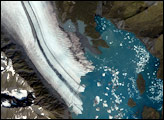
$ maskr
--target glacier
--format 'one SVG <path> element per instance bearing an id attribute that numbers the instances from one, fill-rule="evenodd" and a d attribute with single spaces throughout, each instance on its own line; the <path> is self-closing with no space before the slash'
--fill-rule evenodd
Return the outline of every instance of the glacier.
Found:
<path id="1" fill-rule="evenodd" d="M 73 112 L 77 114 L 82 114 L 83 108 L 82 106 L 83 104 L 79 96 L 80 92 L 84 92 L 85 86 L 81 85 L 81 77 L 86 75 L 89 72 L 93 71 L 94 67 L 90 61 L 88 61 L 84 55 L 84 51 L 81 48 L 81 44 L 78 37 L 74 33 L 62 31 L 64 30 L 60 28 L 57 18 L 57 16 L 51 2 L 45 1 L 1 1 L 1 24 L 14 39 L 16 43 L 20 45 L 39 72 L 51 87 L 58 92 L 63 100 L 64 100 L 68 107 L 71 107 Z"/>

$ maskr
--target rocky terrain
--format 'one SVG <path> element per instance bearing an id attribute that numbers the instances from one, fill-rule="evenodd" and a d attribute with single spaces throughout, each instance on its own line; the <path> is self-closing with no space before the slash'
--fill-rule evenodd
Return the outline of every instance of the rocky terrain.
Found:
<path id="1" fill-rule="evenodd" d="M 63 23 L 71 18 L 72 22 L 76 24 L 77 20 L 82 20 L 86 24 L 85 33 L 87 35 L 91 37 L 92 38 L 93 46 L 97 48 L 99 46 L 105 47 L 109 47 L 101 38 L 99 34 L 95 29 L 94 15 L 97 14 L 102 15 L 100 16 L 105 17 L 110 20 L 119 28 L 133 33 L 144 43 L 147 48 L 147 50 L 151 53 L 156 57 L 160 59 L 160 65 L 158 73 L 158 78 L 163 79 L 163 73 L 162 75 L 163 69 L 163 16 L 163 2 L 161 1 L 128 1 L 126 3 L 123 1 L 104 1 L 100 2 L 96 1 L 91 2 L 85 1 L 87 2 L 73 1 L 67 1 L 59 2 L 60 1 L 56 2 L 56 6 L 58 11 L 59 18 Z"/>
<path id="2" fill-rule="evenodd" d="M 138 90 L 139 88 L 140 95 L 142 95 L 145 91 L 145 80 L 144 80 L 142 75 L 140 74 L 138 74 L 138 77 L 136 81 L 137 85 Z"/>
<path id="3" fill-rule="evenodd" d="M 135 107 L 136 106 L 136 102 L 131 98 L 129 98 L 128 102 L 128 106 L 133 107 Z"/>
<path id="4" fill-rule="evenodd" d="M 4 92 L 11 92 L 13 90 L 22 90 L 33 91 L 33 88 L 30 87 L 26 80 L 22 78 L 19 74 L 16 73 L 13 67 L 12 60 L 7 58 L 4 52 L 1 52 L 1 102 L 3 101 L 2 94 Z M 53 114 L 52 114 L 48 111 L 47 111 L 40 106 L 38 105 L 33 105 L 29 106 L 21 107 L 17 107 L 11 108 L 1 107 L 1 118 L 4 119 L 24 119 L 28 118 L 33 119 L 42 119 L 55 118 Z M 14 94 L 16 95 L 20 96 L 18 94 Z"/>
<path id="5" fill-rule="evenodd" d="M 157 57 L 160 61 L 159 69 L 157 73 L 157 78 L 163 79 L 163 2 L 161 1 L 125 1 L 127 2 L 121 1 L 105 1 L 97 2 L 99 1 L 87 2 L 68 1 L 65 1 L 61 2 L 56 2 L 56 5 L 58 13 L 59 18 L 61 22 L 64 22 L 71 18 L 72 22 L 76 24 L 77 20 L 83 20 L 86 25 L 85 31 L 85 35 L 86 35 L 92 38 L 93 47 L 97 48 L 98 51 L 100 51 L 98 48 L 99 46 L 104 47 L 111 47 L 106 44 L 106 42 L 102 40 L 99 34 L 95 29 L 94 15 L 97 14 L 108 19 L 120 29 L 126 30 L 135 34 L 137 38 L 138 38 L 143 42 L 147 49 L 153 56 Z M 159 113 L 152 108 L 144 108 L 143 111 L 143 115 L 142 113 L 143 118 L 159 118 Z M 145 89 L 145 82 L 142 76 L 143 75 L 138 75 L 137 84 L 137 86 L 139 90 L 141 95 L 144 93 Z M 130 98 L 129 103 L 130 107 L 132 102 Z M 134 104 L 131 105 L 134 106 Z M 147 114 L 150 113 L 152 114 Z"/>
<path id="6" fill-rule="evenodd" d="M 144 106 L 142 114 L 143 119 L 159 119 L 160 118 L 160 114 L 154 109 L 150 107 Z"/>
<path id="7" fill-rule="evenodd" d="M 103 17 L 105 17 L 112 21 L 118 28 L 124 29 L 134 33 L 144 43 L 149 51 L 155 56 L 160 59 L 162 66 L 163 58 L 163 26 L 163 2 L 154 2 L 132 1 L 125 2 L 121 1 L 117 2 L 112 1 L 104 2 L 92 1 L 94 2 L 88 1 L 84 2 L 76 1 L 64 1 L 62 2 L 56 2 L 55 1 L 58 12 L 58 16 L 60 20 L 64 23 L 66 20 L 71 19 L 74 23 L 78 22 L 75 20 L 82 20 L 86 24 L 85 33 L 87 35 L 91 37 L 93 42 L 93 44 L 96 48 L 96 46 L 109 47 L 101 38 L 99 34 L 95 29 L 96 24 L 94 20 L 94 16 L 95 14 L 99 14 Z M 159 78 L 163 79 L 162 74 L 158 74 Z M 14 48 L 14 47 L 11 43 L 10 46 Z M 160 67 L 161 69 L 160 70 L 162 71 L 162 67 Z M 96 11 L 101 11 L 99 12 Z"/>
<path id="8" fill-rule="evenodd" d="M 37 98 L 34 101 L 34 106 L 27 108 L 18 108 L 10 109 L 2 108 L 4 115 L 3 113 L 3 118 L 16 118 L 16 117 L 20 118 L 22 116 L 14 116 L 18 114 L 18 115 L 23 113 L 23 115 L 27 117 L 32 119 L 36 117 L 37 114 L 37 118 L 53 118 L 51 119 L 58 118 L 70 118 L 70 113 L 68 110 L 67 106 L 61 101 L 57 98 L 58 94 L 56 92 L 56 96 L 54 96 L 50 95 L 48 91 L 45 87 L 41 81 L 42 77 L 37 71 L 33 64 L 31 62 L 25 55 L 20 47 L 16 45 L 10 36 L 1 28 L 1 51 L 3 51 L 1 54 L 10 58 L 10 63 L 14 70 L 14 73 L 18 73 L 13 75 L 11 71 L 7 72 L 1 73 L 1 80 L 2 78 L 1 85 L 1 91 L 8 89 L 18 88 L 20 89 L 21 88 L 27 90 L 32 90 Z M 1 62 L 2 66 L 5 71 L 6 67 L 6 65 Z M 6 80 L 8 79 L 7 74 L 9 75 L 10 80 Z M 47 116 L 47 117 L 40 115 L 41 113 Z M 8 113 L 10 112 L 12 113 L 9 117 Z M 17 77 L 19 74 L 19 81 Z M 36 113 L 33 113 L 34 109 Z M 12 59 L 12 64 L 11 62 Z M 23 82 L 22 80 L 23 77 Z"/>
<path id="9" fill-rule="evenodd" d="M 148 2 L 140 1 L 127 1 L 126 3 L 122 1 L 100 1 L 102 2 L 94 1 L 88 1 L 84 2 L 76 1 L 58 1 L 53 5 L 57 7 L 58 14 L 59 20 L 63 23 L 69 19 L 74 23 L 77 24 L 77 20 L 83 20 L 86 25 L 85 31 L 85 35 L 86 35 L 92 38 L 93 47 L 95 47 L 100 53 L 99 46 L 109 48 L 108 44 L 102 40 L 100 35 L 95 29 L 96 24 L 94 20 L 95 14 L 98 14 L 108 19 L 118 27 L 118 28 L 132 32 L 144 43 L 146 47 L 149 52 L 160 60 L 160 64 L 159 69 L 157 73 L 157 78 L 163 79 L 163 1 L 153 1 Z M 13 60 L 13 65 L 17 73 L 22 77 L 27 80 L 28 83 L 34 90 L 38 99 L 35 100 L 36 105 L 42 105 L 46 109 L 50 110 L 54 114 L 62 118 L 61 114 L 68 112 L 64 111 L 58 108 L 65 108 L 65 104 L 55 104 L 59 102 L 55 100 L 52 96 L 48 95 L 47 91 L 40 81 L 33 68 L 28 66 L 27 61 L 20 51 L 17 51 L 18 48 L 3 34 L 1 29 L 1 50 L 4 51 L 7 56 Z M 159 113 L 152 108 L 146 107 L 143 108 L 142 117 L 149 119 L 154 118 L 158 118 L 160 117 Z M 131 105 L 131 100 L 130 98 L 129 105 L 134 107 L 134 103 Z M 144 92 L 143 90 L 139 92 L 142 94 Z M 50 101 L 53 104 L 48 105 Z M 58 109 L 59 113 L 56 112 Z M 140 85 L 141 82 L 137 84 Z M 144 81 L 141 78 L 140 80 Z M 140 87 L 143 88 L 143 86 Z M 48 102 L 47 100 L 48 97 Z"/>

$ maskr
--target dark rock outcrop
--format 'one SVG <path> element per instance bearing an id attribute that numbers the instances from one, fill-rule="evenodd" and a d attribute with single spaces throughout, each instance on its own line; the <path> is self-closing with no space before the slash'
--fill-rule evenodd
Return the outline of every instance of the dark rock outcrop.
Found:
<path id="1" fill-rule="evenodd" d="M 160 117 L 159 111 L 158 113 L 154 108 L 153 108 L 145 106 L 144 106 L 142 114 L 142 118 L 145 119 L 159 119 Z"/>
<path id="2" fill-rule="evenodd" d="M 163 29 L 163 2 L 157 2 L 157 3 L 149 7 L 149 8 L 142 12 L 136 15 L 125 20 L 125 29 L 136 34 L 138 36 L 146 37 L 150 37 L 152 38 L 156 37 L 160 34 L 162 33 Z"/>
<path id="3" fill-rule="evenodd" d="M 157 78 L 163 79 L 163 34 L 162 34 L 156 39 L 155 40 L 154 45 L 152 49 L 150 51 L 154 56 L 160 59 L 160 64 L 157 74 Z"/>
<path id="4" fill-rule="evenodd" d="M 128 101 L 128 106 L 132 107 L 136 106 L 136 102 L 131 98 L 129 98 Z"/>
<path id="5" fill-rule="evenodd" d="M 77 25 L 77 20 L 80 20 L 84 22 L 84 24 L 86 24 L 85 30 L 85 34 L 93 39 L 93 41 L 90 41 L 93 43 L 93 47 L 96 48 L 98 54 L 102 52 L 98 49 L 98 46 L 104 47 L 104 46 L 106 47 L 107 45 L 104 40 L 103 41 L 100 37 L 100 34 L 95 30 L 96 24 L 94 20 L 94 19 L 96 12 L 98 4 L 98 1 L 84 1 L 86 2 L 78 1 L 56 1 L 55 3 L 57 8 L 59 20 L 62 23 L 66 22 L 67 20 L 71 19 L 72 22 L 76 25 Z"/>
<path id="6" fill-rule="evenodd" d="M 112 18 L 112 19 L 116 18 L 115 19 L 123 20 L 131 17 L 144 10 L 148 7 L 148 4 L 143 1 L 125 1 L 127 2 L 123 1 L 118 1 L 120 2 L 116 1 L 108 1 L 107 3 L 103 5 L 103 16 L 104 16 L 110 19 Z"/>
<path id="7" fill-rule="evenodd" d="M 137 88 L 138 88 L 141 95 L 145 92 L 145 80 L 144 80 L 142 75 L 140 74 L 138 74 L 138 77 L 136 81 L 137 83 Z"/>
<path id="8" fill-rule="evenodd" d="M 163 32 L 163 2 L 161 1 L 153 1 L 149 2 L 137 1 L 125 1 L 127 2 L 119 1 L 108 1 L 103 4 L 103 12 L 102 16 L 103 16 L 111 20 L 111 22 L 115 24 L 118 28 L 126 30 L 130 32 L 133 32 L 145 45 L 148 51 L 154 55 L 156 57 L 160 59 L 160 64 L 159 69 L 157 75 L 158 78 L 163 79 Z"/>
<path id="9" fill-rule="evenodd" d="M 162 107 L 161 117 L 163 120 L 163 104 Z"/>
<path id="10" fill-rule="evenodd" d="M 62 99 L 61 99 L 59 94 L 53 90 L 53 91 L 56 95 L 57 96 L 52 95 L 48 89 L 43 85 L 44 79 L 39 73 L 35 67 L 32 63 L 27 57 L 23 51 L 24 50 L 14 42 L 9 34 L 7 34 L 5 30 L 1 28 L 1 51 L 3 51 L 6 55 L 7 57 L 11 59 L 13 64 L 13 68 L 15 69 L 16 73 L 18 73 L 21 77 L 25 79 L 30 87 L 34 89 L 34 93 L 36 97 L 34 101 L 34 105 L 37 105 L 42 107 L 47 111 L 54 116 L 56 116 L 53 118 L 71 118 L 70 115 L 68 108 Z M 48 84 L 47 86 L 49 86 Z"/>
<path id="11" fill-rule="evenodd" d="M 107 18 L 120 28 L 127 30 L 134 33 L 145 45 L 148 50 L 156 57 L 160 59 L 160 64 L 158 72 L 156 77 L 163 79 L 163 33 L 162 35 L 163 29 L 163 2 L 153 2 L 151 5 L 146 2 L 140 1 L 125 1 L 127 2 L 119 1 L 103 1 L 102 4 L 102 16 Z M 100 46 L 104 47 L 108 47 L 104 41 L 100 39 L 100 35 L 95 29 L 96 23 L 95 25 L 94 17 L 97 8 L 98 2 L 92 1 L 85 2 L 75 1 L 57 1 L 56 4 L 58 11 L 58 16 L 62 23 L 66 21 L 66 20 L 71 19 L 76 25 L 76 20 L 83 20 L 86 25 L 85 34 L 93 38 L 93 46 L 97 48 Z M 44 87 L 35 73 L 34 74 L 33 68 L 29 67 L 25 61 L 25 59 L 19 51 L 14 51 L 18 48 L 1 34 L 1 49 L 6 53 L 9 58 L 12 58 L 14 64 L 13 65 L 21 76 L 28 80 L 29 84 L 34 88 L 38 100 L 35 102 L 39 105 L 47 106 L 47 110 L 49 107 L 52 112 L 56 108 L 58 109 L 60 105 L 55 103 L 59 103 L 51 96 L 49 96 L 47 91 Z M 158 113 L 152 108 L 145 107 L 142 114 L 143 118 L 158 118 Z M 139 73 L 137 81 L 137 86 L 141 94 L 143 94 L 145 90 L 145 82 L 142 76 Z M 54 101 L 50 107 L 46 104 L 51 102 Z M 64 109 L 65 106 L 62 103 L 61 105 Z M 6 41 L 4 43 L 2 39 Z"/>

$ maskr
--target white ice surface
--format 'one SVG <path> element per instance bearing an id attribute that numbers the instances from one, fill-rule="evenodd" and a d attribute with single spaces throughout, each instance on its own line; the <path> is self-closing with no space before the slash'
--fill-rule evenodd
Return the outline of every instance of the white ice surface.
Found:
<path id="1" fill-rule="evenodd" d="M 26 98 L 28 94 L 27 91 L 28 90 L 22 90 L 15 89 L 11 90 L 11 92 L 6 90 L 5 91 L 1 91 L 1 93 L 8 94 L 6 95 L 12 96 L 16 98 L 22 100 L 20 99 Z"/>
<path id="2" fill-rule="evenodd" d="M 58 26 L 56 16 L 49 2 L 43 1 L 29 1 L 30 4 L 37 18 L 38 24 L 35 18 L 32 13 L 29 14 L 33 23 L 40 43 L 47 57 L 52 65 L 64 78 L 74 90 L 78 93 L 83 92 L 85 88 L 80 85 L 81 80 L 79 79 L 83 76 L 88 72 L 94 67 L 87 65 L 91 69 L 87 69 L 77 61 L 74 58 L 72 54 L 69 49 L 71 45 L 70 41 L 67 36 Z M 77 114 L 81 114 L 83 109 L 82 106 L 82 102 L 78 95 L 73 93 L 68 87 L 56 74 L 49 65 L 46 60 L 42 53 L 36 40 L 33 36 L 32 32 L 31 27 L 28 20 L 20 1 L 3 1 L 1 7 L 1 19 L 2 23 L 14 37 L 17 32 L 17 42 L 22 46 L 33 63 L 37 69 L 48 83 L 59 93 L 69 107 L 73 107 L 73 111 Z M 27 2 L 23 2 L 27 8 L 27 11 L 30 12 L 30 8 Z"/>
<path id="3" fill-rule="evenodd" d="M 1 106 L 8 107 L 12 106 L 11 105 L 7 99 L 5 102 L 4 100 L 1 104 Z"/>

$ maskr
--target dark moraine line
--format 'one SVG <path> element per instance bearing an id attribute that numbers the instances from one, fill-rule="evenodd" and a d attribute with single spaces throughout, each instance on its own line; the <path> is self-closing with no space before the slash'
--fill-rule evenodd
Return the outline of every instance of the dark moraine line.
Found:
<path id="1" fill-rule="evenodd" d="M 31 28 L 34 33 L 33 32 L 34 37 L 36 40 L 40 49 L 42 52 L 42 53 L 46 59 L 47 62 L 52 69 L 57 75 L 68 87 L 75 95 L 78 94 L 69 84 L 63 77 L 53 66 L 47 57 L 40 43 L 36 32 L 33 24 L 28 12 L 24 4 L 25 3 L 21 1 L 23 7 L 28 18 L 28 20 L 30 24 Z M 54 59 L 58 62 L 56 63 L 59 63 L 54 56 L 53 55 Z M 30 5 L 32 12 L 33 10 L 31 6 L 29 2 L 29 6 Z M 36 17 L 34 12 L 33 12 L 36 19 L 38 21 Z M 43 36 L 41 33 L 43 40 L 44 40 Z M 39 24 L 38 25 L 40 28 Z M 42 33 L 41 30 L 40 32 Z M 48 49 L 47 45 L 46 46 Z M 49 48 L 48 50 L 50 51 Z M 60 63 L 59 65 L 61 66 Z M 63 66 L 62 68 L 64 69 Z M 69 75 L 68 72 L 67 74 Z"/>
<path id="2" fill-rule="evenodd" d="M 12 49 L 8 46 L 7 48 L 2 48 L 1 46 L 1 50 L 5 53 L 8 58 L 12 59 L 14 70 L 15 68 L 15 72 L 19 74 L 22 77 L 27 81 L 28 85 L 34 89 L 34 91 L 33 91 L 36 97 L 33 104 L 37 106 L 39 106 L 53 114 L 55 117 L 55 118 L 62 119 L 72 119 L 71 114 L 64 100 L 61 96 L 45 79 L 42 75 L 36 68 L 29 57 L 26 56 L 28 56 L 24 51 L 23 47 L 22 47 L 18 44 L 17 43 L 16 38 L 15 38 L 10 34 L 8 32 L 6 28 L 2 25 L 1 28 L 1 33 L 7 35 L 6 38 L 1 40 L 1 43 L 3 46 L 4 42 L 8 41 L 14 44 L 17 49 L 17 51 L 13 53 L 12 57 L 7 54 L 6 53 L 6 49 Z M 27 70 L 32 69 L 34 73 L 33 74 L 29 73 L 28 74 L 24 72 L 25 73 L 20 72 L 18 73 L 18 70 L 25 70 L 23 69 Z M 15 67 L 14 64 L 20 63 L 19 62 L 23 63 L 23 67 L 22 64 L 20 69 L 17 65 Z M 18 56 L 17 52 L 21 52 L 22 53 Z M 3 98 L 1 93 L 1 102 Z M 48 89 L 44 86 L 49 86 Z M 60 111 L 58 110 L 59 108 L 60 110 Z M 46 104 L 49 103 L 48 105 Z M 39 86 L 38 84 L 39 82 Z M 11 108 L 10 110 L 12 110 Z M 52 118 L 54 119 L 54 117 Z"/>
<path id="3" fill-rule="evenodd" d="M 44 36 L 43 35 L 41 29 L 40 30 L 44 43 L 48 50 L 56 61 L 61 67 L 68 75 L 68 77 L 69 75 L 71 79 L 72 78 L 76 84 L 77 83 L 80 87 L 80 84 L 76 82 L 76 81 L 64 68 L 60 63 L 55 57 L 45 42 Z M 31 9 L 34 15 L 40 29 L 40 26 L 37 18 L 35 13 L 34 12 L 32 7 L 30 3 L 28 1 L 30 8 L 31 6 Z M 64 31 L 63 30 L 63 32 L 64 32 Z M 69 38 L 69 37 L 68 36 L 68 38 Z"/>

